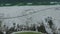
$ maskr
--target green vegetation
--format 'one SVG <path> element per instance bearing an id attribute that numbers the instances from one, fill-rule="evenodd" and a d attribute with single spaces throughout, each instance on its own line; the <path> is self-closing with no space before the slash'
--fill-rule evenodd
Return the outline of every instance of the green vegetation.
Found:
<path id="1" fill-rule="evenodd" d="M 40 33 L 29 32 L 23 32 L 21 33 L 15 33 L 18 34 L 42 34 Z"/>
<path id="2" fill-rule="evenodd" d="M 60 0 L 0 0 L 0 6 L 16 6 L 14 5 L 20 6 L 30 5 L 28 6 L 32 5 L 53 5 L 60 4 Z M 52 2 L 54 3 L 51 3 Z"/>
<path id="3" fill-rule="evenodd" d="M 35 2 L 31 3 L 1 3 L 0 6 L 29 6 L 40 5 L 55 5 L 59 4 L 60 6 L 60 3 L 56 3 L 44 2 L 39 2 L 33 3 Z"/>
<path id="4" fill-rule="evenodd" d="M 2 21 L 0 21 L 0 26 L 1 28 Z"/>

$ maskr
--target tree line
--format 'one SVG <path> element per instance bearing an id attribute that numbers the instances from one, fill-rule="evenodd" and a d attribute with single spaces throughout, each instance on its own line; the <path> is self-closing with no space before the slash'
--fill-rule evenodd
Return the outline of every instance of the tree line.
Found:
<path id="1" fill-rule="evenodd" d="M 0 3 L 10 3 L 21 2 L 55 2 L 55 1 L 59 2 L 60 0 L 0 0 Z"/>
<path id="2" fill-rule="evenodd" d="M 27 5 L 27 3 L 32 3 L 32 5 L 50 5 L 50 2 L 60 2 L 60 0 L 0 0 L 0 5 L 3 4 L 3 6 L 8 3 L 12 5 L 18 5 L 16 4 L 23 5 Z"/>

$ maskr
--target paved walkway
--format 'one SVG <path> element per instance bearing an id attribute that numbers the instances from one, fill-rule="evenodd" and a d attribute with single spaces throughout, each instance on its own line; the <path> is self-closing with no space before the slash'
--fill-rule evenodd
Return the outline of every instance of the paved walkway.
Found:
<path id="1" fill-rule="evenodd" d="M 37 34 L 37 31 L 19 31 L 17 32 L 13 32 L 12 34 L 24 32 L 36 32 Z M 39 33 L 41 33 L 40 31 Z"/>

